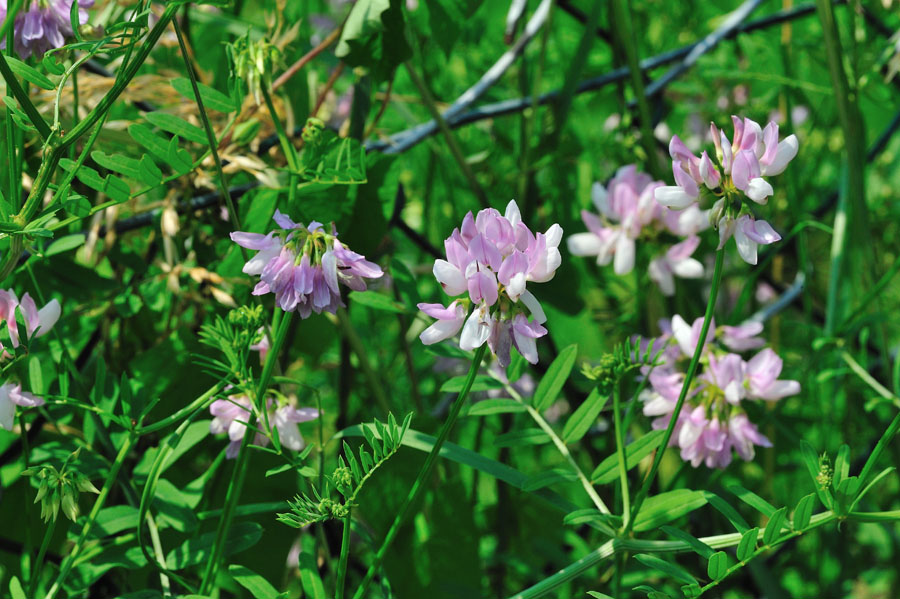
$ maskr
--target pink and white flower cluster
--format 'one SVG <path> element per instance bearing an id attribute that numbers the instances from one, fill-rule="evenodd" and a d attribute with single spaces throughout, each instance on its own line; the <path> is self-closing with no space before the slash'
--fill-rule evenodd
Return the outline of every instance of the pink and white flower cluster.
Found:
<path id="1" fill-rule="evenodd" d="M 0 290 L 0 323 L 5 322 L 12 347 L 17 349 L 21 342 L 19 326 L 16 316 L 18 310 L 25 324 L 25 334 L 28 339 L 40 337 L 48 333 L 60 317 L 61 309 L 59 302 L 55 298 L 39 310 L 30 295 L 26 292 L 20 300 L 13 290 Z M 26 407 L 36 407 L 44 404 L 45 400 L 21 389 L 21 384 L 8 381 L 0 385 L 0 427 L 12 431 L 17 406 Z M 0 359 L 11 357 L 0 342 Z"/>
<path id="2" fill-rule="evenodd" d="M 798 152 L 799 144 L 797 137 L 792 134 L 779 142 L 778 126 L 774 121 L 768 123 L 764 129 L 752 119 L 733 116 L 734 134 L 732 141 L 712 123 L 710 129 L 716 155 L 714 160 L 704 150 L 699 158 L 688 149 L 677 135 L 673 136 L 668 149 L 673 160 L 673 172 L 676 186 L 659 186 L 654 192 L 656 200 L 664 206 L 678 210 L 698 205 L 712 205 L 710 221 L 720 232 L 719 250 L 733 235 L 740 255 L 749 264 L 757 264 L 757 246 L 777 242 L 782 238 L 766 221 L 756 220 L 750 208 L 753 203 L 764 205 L 775 191 L 765 178 L 781 174 Z"/>
<path id="3" fill-rule="evenodd" d="M 335 313 L 338 307 L 344 307 L 340 294 L 339 283 L 359 292 L 367 289 L 364 279 L 374 279 L 383 276 L 381 268 L 345 246 L 339 241 L 333 225 L 331 234 L 325 232 L 322 223 L 314 221 L 305 227 L 276 210 L 274 220 L 281 228 L 266 235 L 244 232 L 234 232 L 229 236 L 239 246 L 259 252 L 243 266 L 243 273 L 260 276 L 260 280 L 253 290 L 254 295 L 274 293 L 276 302 L 284 311 L 298 311 L 303 319 L 313 312 L 320 313 L 324 311 Z"/>
<path id="4" fill-rule="evenodd" d="M 438 320 L 422 332 L 420 338 L 424 344 L 430 345 L 455 336 L 461 329 L 460 348 L 467 351 L 487 343 L 503 368 L 509 364 L 511 347 L 515 347 L 530 364 L 538 361 L 536 340 L 548 332 L 542 325 L 547 320 L 539 301 L 525 288 L 528 282 L 550 282 L 562 261 L 558 248 L 564 231 L 555 223 L 544 233 L 534 234 L 523 222 L 515 200 L 509 202 L 504 215 L 492 208 L 480 210 L 476 216 L 467 213 L 460 228 L 455 229 L 445 241 L 446 260 L 437 259 L 433 268 L 434 275 L 447 294 L 453 298 L 467 293 L 467 298 L 455 299 L 446 308 L 441 304 L 419 303 L 418 308 L 426 314 Z M 467 318 L 469 304 L 475 307 Z M 534 319 L 529 320 L 525 307 Z"/>
<path id="5" fill-rule="evenodd" d="M 214 401 L 210 406 L 210 412 L 214 417 L 210 424 L 210 433 L 215 434 L 227 433 L 230 442 L 226 450 L 226 459 L 233 459 L 238 455 L 249 417 L 253 408 L 251 400 L 245 395 L 238 395 Z M 313 408 L 297 408 L 288 403 L 277 404 L 270 398 L 267 403 L 267 418 L 270 425 L 276 427 L 281 445 L 294 451 L 301 451 L 305 444 L 296 424 L 313 420 L 319 416 L 318 410 Z M 258 428 L 254 441 L 256 445 L 267 447 L 271 438 Z M 257 427 L 264 426 L 265 418 L 258 416 Z"/>
<path id="6" fill-rule="evenodd" d="M 724 326 L 716 329 L 713 322 L 705 340 L 701 361 L 703 369 L 695 378 L 676 423 L 669 446 L 681 447 L 680 456 L 695 467 L 702 463 L 711 468 L 723 468 L 730 464 L 734 450 L 744 461 L 753 459 L 756 446 L 770 447 L 771 443 L 749 419 L 742 405 L 746 401 L 775 401 L 800 393 L 800 384 L 796 381 L 779 379 L 783 368 L 783 361 L 771 348 L 764 348 L 746 362 L 738 352 L 760 349 L 766 343 L 759 335 L 763 328 L 761 323 L 749 322 L 736 327 Z M 703 319 L 699 318 L 690 326 L 677 314 L 671 321 L 661 323 L 664 333 L 654 346 L 662 348 L 662 363 L 648 372 L 650 388 L 643 391 L 639 398 L 644 403 L 643 414 L 653 417 L 652 427 L 658 430 L 665 429 L 669 423 L 685 379 L 683 369 L 699 343 Z"/>
<path id="7" fill-rule="evenodd" d="M 657 283 L 665 295 L 674 295 L 674 277 L 699 278 L 705 273 L 702 264 L 691 256 L 701 242 L 697 234 L 708 226 L 708 216 L 696 206 L 681 212 L 676 212 L 663 207 L 654 198 L 655 191 L 663 186 L 662 182 L 652 180 L 650 176 L 637 170 L 636 166 L 629 165 L 619 169 L 606 187 L 596 182 L 592 188 L 592 200 L 600 215 L 583 210 L 581 216 L 589 232 L 573 234 L 567 240 L 569 251 L 576 256 L 596 256 L 598 265 L 607 265 L 612 262 L 616 275 L 625 275 L 632 271 L 635 264 L 636 242 L 656 239 L 663 231 L 684 239 L 674 244 L 666 252 L 652 260 L 648 268 L 650 279 Z"/>

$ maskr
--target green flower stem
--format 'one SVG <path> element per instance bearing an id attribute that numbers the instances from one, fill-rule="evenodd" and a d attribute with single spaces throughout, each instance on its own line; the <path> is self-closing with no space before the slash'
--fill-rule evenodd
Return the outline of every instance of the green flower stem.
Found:
<path id="1" fill-rule="evenodd" d="M 543 417 L 540 412 L 527 403 L 517 391 L 509 383 L 501 381 L 504 385 L 505 391 L 515 400 L 525 406 L 527 412 L 538 425 L 550 438 L 559 452 L 567 461 L 581 483 L 585 491 L 599 511 L 604 514 L 611 514 L 610 510 L 603 500 L 599 496 L 588 478 L 577 463 L 565 444 Z"/>
<path id="2" fill-rule="evenodd" d="M 220 381 L 215 385 L 188 405 L 169 416 L 152 424 L 145 426 L 139 426 L 135 431 L 137 435 L 141 436 L 164 429 L 180 421 L 186 416 L 192 413 L 204 405 L 210 399 L 221 391 L 227 383 L 224 381 Z"/>
<path id="3" fill-rule="evenodd" d="M 341 549 L 337 573 L 336 587 L 335 591 L 336 595 L 336 599 L 344 599 L 345 595 L 345 587 L 350 545 L 351 519 L 351 507 L 348 506 L 347 513 L 343 520 L 343 529 Z"/>
<path id="4" fill-rule="evenodd" d="M 839 284 L 845 264 L 848 239 L 855 239 L 867 246 L 870 236 L 866 234 L 865 171 L 866 163 L 865 140 L 863 121 L 859 108 L 857 82 L 849 80 L 844 68 L 844 55 L 831 0 L 816 0 L 817 13 L 822 26 L 827 60 L 846 150 L 838 207 L 835 217 L 835 234 L 832 241 L 831 256 L 831 269 L 827 299 L 825 331 L 827 336 L 833 334 L 842 319 L 840 313 L 844 303 L 839 296 L 844 287 Z M 860 269 L 858 274 L 863 275 L 867 269 Z"/>
<path id="5" fill-rule="evenodd" d="M 5 20 L 0 27 L 0 39 L 5 39 L 13 27 L 15 20 L 25 0 L 13 0 L 12 5 L 8 8 Z M 8 43 L 5 51 L 9 54 L 14 53 L 13 45 Z"/>
<path id="6" fill-rule="evenodd" d="M 681 390 L 662 441 L 656 452 L 651 468 L 634 500 L 628 524 L 623 530 L 626 535 L 630 532 L 636 517 L 644 500 L 647 496 L 669 442 L 698 367 L 704 345 L 713 316 L 722 275 L 724 258 L 724 248 L 717 251 L 710 293 L 698 342 L 688 367 Z"/>
<path id="7" fill-rule="evenodd" d="M 615 381 L 613 388 L 613 398 L 614 420 L 615 436 L 618 459 L 618 465 L 623 506 L 623 525 L 626 530 L 630 528 L 630 502 L 627 473 L 627 466 L 625 452 L 624 430 L 622 425 L 620 381 Z"/>
<path id="8" fill-rule="evenodd" d="M 859 362 L 855 360 L 851 354 L 844 349 L 839 355 L 850 368 L 856 374 L 884 399 L 892 402 L 895 406 L 900 407 L 900 398 L 896 397 L 893 393 L 876 380 Z"/>
<path id="9" fill-rule="evenodd" d="M 260 88 L 277 134 L 282 150 L 285 155 L 289 167 L 293 174 L 299 172 L 299 160 L 296 151 L 281 121 L 275 108 L 268 89 L 269 86 L 266 81 Z"/>
<path id="10" fill-rule="evenodd" d="M 640 59 L 637 47 L 637 40 L 633 30 L 633 26 L 630 5 L 626 0 L 614 0 L 611 7 L 615 22 L 612 32 L 625 56 L 630 73 L 632 90 L 637 104 L 640 121 L 641 143 L 647 156 L 647 163 L 648 169 L 655 179 L 663 178 L 664 173 L 661 167 L 652 127 L 652 118 L 643 78 L 644 73 L 640 66 Z"/>
<path id="11" fill-rule="evenodd" d="M 487 348 L 486 343 L 476 350 L 465 382 L 450 410 L 446 420 L 439 433 L 437 438 L 408 494 L 406 499 L 398 512 L 362 582 L 352 598 L 361 599 L 367 596 L 366 591 L 376 572 L 380 567 L 391 544 L 407 518 L 411 513 L 411 509 L 425 487 L 425 481 L 429 478 L 441 449 L 458 417 L 471 389 Z"/>
<path id="12" fill-rule="evenodd" d="M 159 564 L 165 567 L 165 553 L 162 546 L 157 526 L 152 515 L 148 514 L 147 517 L 148 530 L 149 530 L 156 560 Z M 171 592 L 169 577 L 165 572 L 160 572 L 160 583 L 164 596 L 169 596 Z M 152 563 L 152 559 L 147 561 Z"/>
<path id="13" fill-rule="evenodd" d="M 88 535 L 99 513 L 103 507 L 110 491 L 116 481 L 119 472 L 137 436 L 131 431 L 125 438 L 114 461 L 111 466 L 103 486 L 93 505 L 92 509 L 83 525 L 77 541 L 61 565 L 59 575 L 46 595 L 46 599 L 53 599 L 60 590 L 85 543 Z"/>
<path id="14" fill-rule="evenodd" d="M 459 167 L 481 205 L 486 208 L 490 206 L 488 198 L 469 165 L 456 138 L 438 109 L 430 91 L 413 66 L 407 61 L 404 66 L 409 75 L 410 79 L 419 92 L 423 101 L 439 128 L 451 152 L 453 158 Z"/>
<path id="15" fill-rule="evenodd" d="M 208 595 L 213 588 L 224 549 L 224 543 L 239 500 L 249 464 L 249 447 L 255 435 L 255 416 L 251 412 L 226 495 L 222 515 L 218 525 L 211 555 L 207 562 L 199 592 L 200 595 Z M 294 312 L 286 312 L 278 323 L 272 346 L 267 355 L 257 389 L 255 400 L 260 411 L 265 411 L 265 396 Z M 279 312 L 276 307 L 276 319 Z"/>
<path id="16" fill-rule="evenodd" d="M 509 599 L 534 599 L 550 594 L 553 590 L 617 554 L 624 552 L 647 553 L 667 553 L 692 551 L 692 547 L 684 541 L 624 539 L 614 539 L 607 542 L 589 554 L 529 588 L 509 597 Z M 743 534 L 738 532 L 699 538 L 700 540 L 714 549 L 722 549 L 739 545 Z M 807 532 L 836 520 L 838 516 L 829 510 L 812 516 L 810 523 L 802 532 Z M 870 516 L 892 520 L 900 519 L 900 512 L 853 513 L 853 518 L 863 521 Z M 765 528 L 759 529 L 758 539 L 763 539 Z"/>
<path id="17" fill-rule="evenodd" d="M 27 597 L 34 597 L 39 582 L 44 559 L 56 526 L 57 518 L 53 518 L 47 526 L 45 532 L 36 561 L 32 565 L 28 584 Z"/>
<path id="18" fill-rule="evenodd" d="M 16 99 L 28 118 L 35 127 L 40 135 L 45 141 L 49 139 L 51 135 L 51 128 L 37 110 L 25 91 L 11 70 L 2 52 L 0 52 L 0 73 L 5 81 L 8 88 Z"/>
<path id="19" fill-rule="evenodd" d="M 74 143 L 108 112 L 112 105 L 119 96 L 124 91 L 148 56 L 182 4 L 178 2 L 172 2 L 167 5 L 159 20 L 149 32 L 137 54 L 128 62 L 123 71 L 117 77 L 113 86 L 84 119 L 79 122 L 61 141 L 61 147 L 64 149 Z"/>
<path id="20" fill-rule="evenodd" d="M 229 215 L 237 230 L 241 230 L 239 215 L 229 192 L 226 177 L 223 171 L 221 161 L 217 150 L 218 142 L 203 104 L 194 68 L 185 44 L 182 31 L 177 19 L 173 19 L 173 24 L 187 72 L 189 76 L 199 113 L 207 138 L 208 146 L 214 161 L 221 194 L 228 208 Z"/>

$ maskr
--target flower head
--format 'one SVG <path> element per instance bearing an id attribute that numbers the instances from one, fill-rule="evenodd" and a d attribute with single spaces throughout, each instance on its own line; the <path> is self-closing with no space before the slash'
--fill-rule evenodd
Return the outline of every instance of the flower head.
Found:
<path id="1" fill-rule="evenodd" d="M 778 126 L 773 120 L 763 128 L 752 119 L 733 117 L 734 133 L 732 141 L 712 123 L 710 130 L 715 149 L 714 158 L 704 150 L 699 158 L 689 150 L 677 135 L 672 138 L 669 148 L 676 185 L 657 187 L 654 198 L 662 205 L 677 210 L 685 209 L 698 205 L 711 205 L 710 222 L 720 233 L 719 250 L 734 235 L 741 257 L 748 263 L 757 264 L 757 245 L 773 243 L 781 238 L 766 221 L 756 221 L 751 209 L 752 204 L 765 205 L 774 191 L 766 178 L 780 174 L 797 154 L 799 146 L 797 137 L 792 134 L 779 142 Z"/>
<path id="2" fill-rule="evenodd" d="M 331 234 L 326 233 L 322 224 L 313 220 L 307 227 L 293 222 L 289 217 L 276 210 L 274 218 L 281 230 L 262 234 L 243 232 L 231 232 L 231 239 L 240 246 L 259 252 L 244 265 L 243 272 L 261 277 L 253 291 L 253 295 L 275 294 L 276 303 L 285 311 L 298 311 L 304 319 L 314 312 L 334 312 L 343 305 L 340 294 L 339 283 L 359 292 L 366 289 L 365 279 L 380 278 L 383 273 L 379 266 L 366 260 L 364 256 L 352 251 L 340 242 L 333 226 Z"/>
<path id="3" fill-rule="evenodd" d="M 30 0 L 25 7 L 16 17 L 14 24 L 14 49 L 22 59 L 27 59 L 33 54 L 39 57 L 50 49 L 62 47 L 66 39 L 73 35 L 71 12 L 73 0 Z M 85 25 L 88 20 L 88 9 L 94 5 L 94 0 L 78 0 L 78 25 Z M 0 22 L 6 19 L 8 8 L 8 0 L 0 0 Z M 0 41 L 0 47 L 5 48 L 5 40 Z"/>
<path id="4" fill-rule="evenodd" d="M 713 322 L 703 344 L 701 356 L 702 371 L 694 378 L 674 427 L 670 445 L 680 447 L 682 458 L 696 467 L 703 464 L 711 468 L 724 468 L 731 462 L 733 451 L 746 461 L 754 458 L 754 446 L 772 446 L 769 441 L 748 418 L 743 402 L 772 401 L 800 393 L 800 385 L 797 381 L 777 379 L 782 372 L 783 362 L 772 349 L 765 348 L 747 362 L 738 352 L 761 347 L 766 342 L 758 336 L 762 331 L 761 323 L 749 322 L 735 327 L 725 326 L 716 328 Z M 654 347 L 661 348 L 660 364 L 653 369 L 645 368 L 650 386 L 638 397 L 644 404 L 644 414 L 653 418 L 652 428 L 659 430 L 668 427 L 685 379 L 684 368 L 700 341 L 703 318 L 698 319 L 690 326 L 677 314 L 671 321 L 663 323 L 664 334 L 654 343 Z"/>
<path id="5" fill-rule="evenodd" d="M 29 407 L 35 407 L 43 405 L 46 402 L 41 398 L 22 390 L 21 385 L 9 382 L 0 385 L 0 426 L 10 432 L 13 428 L 15 418 L 16 406 Z"/>
<path id="6" fill-rule="evenodd" d="M 446 308 L 441 304 L 419 303 L 419 309 L 437 320 L 419 336 L 424 344 L 432 344 L 452 337 L 461 331 L 460 347 L 467 351 L 487 343 L 503 367 L 509 364 L 511 347 L 515 347 L 529 362 L 536 363 L 538 358 L 535 340 L 548 332 L 542 325 L 547 319 L 538 301 L 526 288 L 528 282 L 540 283 L 551 280 L 562 260 L 558 248 L 563 233 L 559 224 L 554 224 L 544 233 L 535 234 L 523 223 L 517 204 L 513 199 L 508 205 L 504 214 L 494 209 L 483 209 L 474 217 L 471 212 L 466 215 L 460 228 L 454 230 L 445 241 L 446 259 L 437 259 L 432 271 L 446 293 L 453 297 L 468 294 L 467 298 L 456 299 Z M 475 306 L 468 318 L 466 307 Z"/>
<path id="7" fill-rule="evenodd" d="M 619 169 L 606 187 L 596 182 L 592 188 L 592 200 L 600 215 L 583 210 L 581 216 L 589 232 L 573 234 L 567 240 L 569 251 L 577 256 L 596 256 L 598 265 L 606 265 L 612 262 L 615 273 L 621 276 L 630 273 L 635 265 L 636 242 L 656 241 L 662 234 L 672 238 L 675 244 L 667 251 L 652 260 L 649 266 L 650 278 L 659 285 L 665 295 L 674 295 L 674 276 L 685 278 L 701 278 L 704 273 L 703 265 L 691 256 L 699 244 L 696 233 L 708 226 L 708 218 L 697 208 L 681 214 L 663 207 L 654 199 L 654 193 L 664 184 L 638 171 L 633 164 Z M 688 238 L 679 242 L 680 237 Z"/>
<path id="8" fill-rule="evenodd" d="M 233 459 L 238 455 L 251 411 L 255 409 L 250 399 L 243 395 L 237 395 L 214 401 L 210 406 L 210 412 L 214 417 L 210 424 L 210 433 L 215 434 L 227 433 L 230 441 L 226 451 L 226 458 Z M 297 408 L 287 402 L 277 403 L 270 398 L 267 402 L 267 413 L 266 418 L 270 425 L 276 427 L 281 445 L 296 452 L 304 448 L 304 442 L 297 427 L 298 423 L 310 421 L 320 416 L 318 410 L 313 408 Z M 254 440 L 255 444 L 264 447 L 268 445 L 272 433 L 257 430 Z M 261 426 L 265 420 L 258 418 L 257 426 Z"/>

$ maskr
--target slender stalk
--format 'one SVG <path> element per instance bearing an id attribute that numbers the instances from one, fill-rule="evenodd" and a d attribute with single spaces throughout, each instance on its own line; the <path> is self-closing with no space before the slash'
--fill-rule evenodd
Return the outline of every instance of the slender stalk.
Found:
<path id="1" fill-rule="evenodd" d="M 621 397 L 620 382 L 616 381 L 613 387 L 613 402 L 615 435 L 618 460 L 618 464 L 623 505 L 623 524 L 624 528 L 628 529 L 630 524 L 630 499 L 629 495 L 625 449 L 624 430 L 622 426 L 621 407 Z"/>
<path id="2" fill-rule="evenodd" d="M 215 385 L 188 405 L 169 416 L 152 424 L 145 426 L 139 426 L 135 431 L 137 435 L 141 436 L 161 430 L 180 421 L 186 416 L 194 412 L 222 389 L 227 382 L 221 381 Z"/>
<path id="3" fill-rule="evenodd" d="M 293 64 L 278 77 L 271 86 L 271 91 L 275 91 L 283 85 L 295 74 L 319 54 L 338 39 L 344 29 L 342 24 L 336 28 L 321 42 Z"/>
<path id="4" fill-rule="evenodd" d="M 452 156 L 459 167 L 476 197 L 483 207 L 490 207 L 487 196 L 474 174 L 464 156 L 461 147 L 437 107 L 430 91 L 413 66 L 407 61 L 404 65 L 412 82 L 419 92 L 423 101 L 439 128 L 451 152 Z"/>
<path id="5" fill-rule="evenodd" d="M 376 572 L 380 567 L 391 544 L 409 515 L 414 504 L 425 487 L 425 480 L 429 478 L 441 449 L 458 417 L 459 413 L 467 398 L 487 349 L 487 345 L 483 345 L 476 350 L 466 379 L 437 438 L 408 494 L 406 499 L 398 512 L 362 582 L 354 595 L 352 599 L 361 599 L 366 596 L 366 591 Z"/>
<path id="6" fill-rule="evenodd" d="M 637 47 L 637 41 L 633 28 L 630 4 L 627 0 L 614 0 L 612 4 L 615 26 L 612 31 L 625 55 L 630 74 L 632 90 L 635 96 L 640 121 L 641 143 L 647 156 L 647 165 L 650 172 L 655 178 L 662 178 L 663 174 L 652 128 L 652 118 L 643 78 L 644 74 L 640 67 L 640 59 Z"/>
<path id="7" fill-rule="evenodd" d="M 130 432 L 126 437 L 109 471 L 103 486 L 82 528 L 77 541 L 63 562 L 56 580 L 46 595 L 46 599 L 53 599 L 62 587 L 75 562 L 83 548 L 88 535 L 99 513 L 103 507 L 110 491 L 116 481 L 119 472 L 137 436 Z"/>
<path id="8" fill-rule="evenodd" d="M 223 171 L 221 161 L 218 153 L 216 137 L 203 104 L 196 78 L 196 74 L 185 43 L 182 31 L 177 19 L 173 19 L 173 24 L 196 101 L 198 110 L 207 138 L 208 146 L 214 161 L 221 194 L 228 208 L 230 218 L 234 223 L 237 230 L 241 230 L 239 215 L 229 192 L 226 177 Z"/>
<path id="9" fill-rule="evenodd" d="M 211 555 L 207 562 L 199 592 L 200 595 L 208 595 L 212 590 L 224 548 L 224 543 L 239 500 L 249 464 L 249 446 L 255 436 L 255 416 L 251 413 L 228 488 L 226 494 L 221 518 L 218 525 Z M 267 355 L 256 393 L 257 408 L 265 413 L 265 394 L 292 318 L 294 312 L 286 312 L 278 325 L 276 334 L 271 348 Z"/>
<path id="10" fill-rule="evenodd" d="M 53 518 L 47 526 L 38 554 L 37 558 L 31 568 L 29 579 L 27 594 L 28 597 L 34 597 L 41 576 L 41 572 L 45 555 L 56 527 L 57 519 Z"/>
<path id="11" fill-rule="evenodd" d="M 0 53 L 0 73 L 5 81 L 9 90 L 16 99 L 28 118 L 35 127 L 40 135 L 45 141 L 49 139 L 51 132 L 50 127 L 37 110 L 25 91 L 11 70 L 3 53 Z"/>
<path id="12" fill-rule="evenodd" d="M 895 406 L 900 407 L 900 398 L 896 397 L 893 393 L 880 383 L 857 361 L 853 357 L 850 353 L 845 350 L 840 352 L 841 357 L 850 368 L 856 374 L 867 384 L 883 398 L 895 404 Z"/>
<path id="13" fill-rule="evenodd" d="M 94 107 L 87 116 L 76 125 L 61 141 L 61 147 L 66 148 L 72 144 L 93 126 L 101 117 L 105 116 L 111 106 L 135 76 L 139 68 L 144 62 L 176 13 L 182 3 L 174 2 L 167 5 L 159 20 L 149 32 L 136 56 L 130 60 L 110 90 Z"/>
<path id="14" fill-rule="evenodd" d="M 702 352 L 712 319 L 721 280 L 724 260 L 724 248 L 716 251 L 716 258 L 710 294 L 699 339 L 686 373 L 683 385 L 663 438 L 654 458 L 651 468 L 634 500 L 628 524 L 624 529 L 625 535 L 629 533 L 642 504 L 646 498 L 671 437 L 678 418 L 698 367 Z"/>
<path id="15" fill-rule="evenodd" d="M 336 595 L 336 599 L 344 599 L 345 595 L 345 586 L 350 546 L 351 518 L 351 509 L 348 505 L 347 513 L 343 520 L 343 529 L 341 549 L 337 573 L 336 587 L 335 591 Z"/>
<path id="16" fill-rule="evenodd" d="M 261 90 L 276 131 L 277 136 L 291 171 L 295 173 L 299 170 L 299 164 L 296 152 L 284 127 L 279 118 L 266 85 L 262 85 Z"/>

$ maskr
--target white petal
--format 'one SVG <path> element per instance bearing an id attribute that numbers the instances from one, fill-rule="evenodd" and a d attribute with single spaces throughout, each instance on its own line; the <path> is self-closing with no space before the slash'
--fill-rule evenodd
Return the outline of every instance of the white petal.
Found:
<path id="1" fill-rule="evenodd" d="M 559 224 L 555 223 L 549 227 L 545 234 L 547 248 L 556 248 L 558 247 L 563 235 L 563 230 Z"/>
<path id="2" fill-rule="evenodd" d="M 736 227 L 734 234 L 735 239 L 739 253 L 744 261 L 752 265 L 757 265 L 757 243 L 749 238 L 740 227 Z"/>
<path id="3" fill-rule="evenodd" d="M 674 273 L 681 278 L 701 278 L 704 274 L 704 267 L 699 261 L 693 258 L 687 258 L 675 262 L 671 265 Z"/>
<path id="4" fill-rule="evenodd" d="M 747 197 L 760 204 L 766 204 L 769 196 L 773 195 L 774 191 L 771 185 L 760 176 L 750 180 L 746 193 Z"/>
<path id="5" fill-rule="evenodd" d="M 510 280 L 509 285 L 506 286 L 506 293 L 512 301 L 517 301 L 526 288 L 526 277 L 525 273 L 516 273 Z"/>
<path id="6" fill-rule="evenodd" d="M 695 349 L 692 339 L 692 329 L 681 316 L 676 314 L 672 319 L 671 324 L 673 335 L 683 353 L 687 356 L 692 356 Z"/>
<path id="7" fill-rule="evenodd" d="M 695 202 L 696 198 L 691 196 L 685 192 L 684 188 L 677 186 L 663 186 L 657 188 L 654 192 L 654 196 L 658 203 L 663 206 L 678 210 L 686 208 Z"/>
<path id="8" fill-rule="evenodd" d="M 435 260 L 433 271 L 434 275 L 444 289 L 447 294 L 451 296 L 456 296 L 468 291 L 468 288 L 466 279 L 457 267 L 442 259 Z"/>
<path id="9" fill-rule="evenodd" d="M 505 211 L 505 217 L 510 223 L 514 227 L 522 220 L 520 211 L 515 200 L 511 200 L 508 204 Z"/>
<path id="10" fill-rule="evenodd" d="M 614 262 L 614 270 L 616 274 L 621 275 L 627 274 L 631 272 L 634 266 L 635 256 L 635 247 L 634 240 L 622 233 L 619 238 L 616 247 Z"/>
<path id="11" fill-rule="evenodd" d="M 513 326 L 513 332 L 517 348 L 519 352 L 529 363 L 534 364 L 538 363 L 538 356 L 536 346 L 536 339 L 528 336 L 519 334 Z"/>
<path id="12" fill-rule="evenodd" d="M 608 200 L 608 194 L 606 189 L 600 182 L 596 182 L 592 185 L 591 194 L 592 201 L 597 209 L 602 214 L 608 214 L 609 207 Z"/>
<path id="13" fill-rule="evenodd" d="M 38 337 L 42 336 L 48 333 L 58 320 L 61 313 L 61 307 L 59 303 L 56 299 L 52 299 L 51 301 L 38 311 L 38 318 L 39 328 L 35 336 Z"/>
<path id="14" fill-rule="evenodd" d="M 460 348 L 466 351 L 472 350 L 484 344 L 490 336 L 492 325 L 489 315 L 486 315 L 488 307 L 484 306 L 477 309 L 471 314 L 463 327 L 460 340 Z"/>
<path id="15" fill-rule="evenodd" d="M 337 264 L 337 259 L 333 251 L 329 250 L 322 256 L 321 263 L 325 280 L 328 286 L 335 295 L 340 295 L 340 291 L 338 287 Z"/>
<path id="16" fill-rule="evenodd" d="M 10 384 L 3 384 L 0 388 L 0 427 L 12 432 L 15 418 L 16 405 L 9 399 L 9 390 L 11 386 Z"/>
<path id="17" fill-rule="evenodd" d="M 599 236 L 593 233 L 587 232 L 585 233 L 578 233 L 570 235 L 567 239 L 567 244 L 569 252 L 577 256 L 596 256 L 600 254 L 603 249 L 603 243 Z"/>
<path id="18" fill-rule="evenodd" d="M 459 331 L 463 323 L 463 319 L 453 319 L 451 320 L 439 320 L 435 322 L 420 334 L 420 339 L 424 345 L 430 345 L 452 337 Z"/>
<path id="19" fill-rule="evenodd" d="M 763 167 L 763 174 L 767 176 L 772 176 L 780 174 L 785 170 L 789 162 L 797 155 L 799 147 L 799 142 L 796 136 L 792 134 L 780 142 L 777 148 L 776 155 L 771 164 Z"/>
<path id="20" fill-rule="evenodd" d="M 521 294 L 520 299 L 529 310 L 537 323 L 542 324 L 547 320 L 546 316 L 539 301 L 535 298 L 531 292 L 526 290 Z"/>

